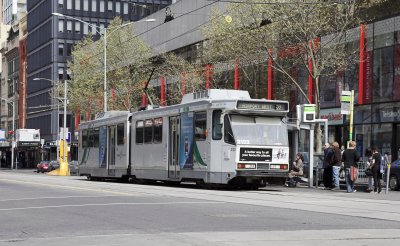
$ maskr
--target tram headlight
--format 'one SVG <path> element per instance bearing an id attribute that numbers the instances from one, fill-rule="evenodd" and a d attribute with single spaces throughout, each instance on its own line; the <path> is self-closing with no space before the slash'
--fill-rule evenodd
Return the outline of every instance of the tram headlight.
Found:
<path id="1" fill-rule="evenodd" d="M 254 169 L 256 168 L 256 164 L 250 164 L 242 163 L 238 163 L 237 165 L 238 169 Z"/>

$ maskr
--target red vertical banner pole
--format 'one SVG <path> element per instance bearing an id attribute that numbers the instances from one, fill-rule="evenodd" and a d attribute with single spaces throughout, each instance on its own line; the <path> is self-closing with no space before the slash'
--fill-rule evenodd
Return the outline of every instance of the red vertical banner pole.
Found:
<path id="1" fill-rule="evenodd" d="M 273 98 L 273 71 L 272 67 L 273 63 L 272 56 L 272 50 L 270 49 L 268 49 L 268 73 L 267 90 L 267 99 L 272 100 Z"/>
<path id="2" fill-rule="evenodd" d="M 166 84 L 165 77 L 162 77 L 160 78 L 161 82 L 161 106 L 165 106 L 166 104 Z"/>
<path id="3" fill-rule="evenodd" d="M 240 86 L 240 79 L 239 75 L 240 77 L 239 70 L 239 61 L 237 61 L 235 62 L 234 73 L 234 88 L 235 90 L 239 90 Z"/>
<path id="4" fill-rule="evenodd" d="M 146 107 L 147 105 L 147 97 L 145 91 L 144 93 L 144 89 L 142 92 L 142 107 Z M 143 90 L 145 86 L 146 85 L 146 81 L 143 81 L 142 85 L 143 85 Z"/>
<path id="5" fill-rule="evenodd" d="M 114 111 L 115 107 L 115 92 L 114 85 L 111 89 L 112 95 L 112 108 Z"/>
<path id="6" fill-rule="evenodd" d="M 79 127 L 81 115 L 80 109 L 78 109 L 75 114 L 75 130 L 79 130 Z"/>
<path id="7" fill-rule="evenodd" d="M 364 77 L 365 71 L 364 72 L 365 66 L 365 24 L 361 24 L 360 27 L 360 43 L 359 66 L 359 89 L 358 102 L 361 106 L 364 102 L 364 85 L 365 81 Z"/>
<path id="8" fill-rule="evenodd" d="M 210 89 L 211 79 L 211 73 L 212 65 L 208 64 L 206 66 L 206 90 Z"/>
<path id="9" fill-rule="evenodd" d="M 184 72 L 182 73 L 181 84 L 181 90 L 182 98 L 185 94 L 185 87 L 186 77 L 186 73 Z"/>

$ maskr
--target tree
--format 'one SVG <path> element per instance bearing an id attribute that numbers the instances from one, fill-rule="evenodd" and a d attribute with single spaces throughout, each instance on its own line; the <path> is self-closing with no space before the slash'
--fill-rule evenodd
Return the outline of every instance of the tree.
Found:
<path id="1" fill-rule="evenodd" d="M 317 107 L 317 117 L 319 117 L 320 105 L 321 77 L 336 74 L 357 61 L 358 48 L 354 49 L 348 49 L 345 39 L 347 31 L 358 26 L 362 21 L 357 14 L 366 8 L 385 1 L 352 1 L 290 0 L 271 0 L 267 1 L 251 0 L 245 0 L 229 4 L 225 13 L 214 8 L 210 23 L 203 31 L 207 39 L 204 59 L 212 63 L 216 63 L 229 60 L 237 60 L 247 62 L 256 60 L 263 62 L 268 59 L 273 59 L 273 66 L 278 80 L 276 84 L 279 94 L 275 94 L 275 98 L 288 100 L 288 96 L 294 85 L 300 95 L 301 103 L 315 103 Z M 320 150 L 322 146 L 322 134 L 318 126 L 317 131 L 316 149 Z M 223 15 L 231 15 L 233 21 L 229 23 L 224 20 Z M 312 90 L 308 85 L 308 76 L 312 79 Z"/>
<path id="2" fill-rule="evenodd" d="M 117 16 L 110 24 L 107 30 L 107 70 L 108 106 L 109 110 L 129 110 L 139 108 L 141 101 L 143 91 L 143 87 L 149 78 L 150 74 L 153 74 L 152 79 L 162 76 L 168 77 L 168 76 L 180 74 L 185 71 L 189 71 L 193 69 L 191 65 L 183 59 L 173 54 L 161 54 L 158 59 L 163 61 L 161 64 L 152 62 L 154 60 L 153 53 L 149 46 L 136 34 L 132 25 L 121 27 L 121 19 Z M 97 42 L 93 41 L 93 36 L 88 36 L 76 44 L 72 53 L 72 58 L 68 65 L 71 76 L 68 87 L 69 109 L 75 111 L 79 110 L 83 113 L 87 112 L 94 113 L 102 111 L 103 95 L 104 67 L 104 35 Z M 178 102 L 181 97 L 179 85 L 173 87 L 169 90 L 171 102 Z M 159 103 L 156 86 L 150 84 L 148 92 L 154 103 Z M 189 72 L 186 87 L 199 87 L 199 82 L 191 77 Z M 62 95 L 63 88 L 59 88 Z"/>

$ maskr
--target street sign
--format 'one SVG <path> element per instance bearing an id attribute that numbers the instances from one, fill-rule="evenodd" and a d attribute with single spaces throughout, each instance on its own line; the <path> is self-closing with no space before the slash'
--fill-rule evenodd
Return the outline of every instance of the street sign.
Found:
<path id="1" fill-rule="evenodd" d="M 341 114 L 348 115 L 350 115 L 351 107 L 351 91 L 342 91 L 341 98 Z"/>
<path id="2" fill-rule="evenodd" d="M 315 121 L 316 109 L 316 105 L 314 104 L 304 104 L 303 106 L 302 104 L 303 112 L 303 122 L 313 122 Z"/>

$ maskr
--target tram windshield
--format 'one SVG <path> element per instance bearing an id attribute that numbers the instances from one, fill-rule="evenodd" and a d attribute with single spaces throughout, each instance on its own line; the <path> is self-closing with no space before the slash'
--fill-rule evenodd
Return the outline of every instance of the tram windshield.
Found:
<path id="1" fill-rule="evenodd" d="M 261 145 L 284 146 L 288 146 L 288 136 L 287 129 L 286 125 L 282 122 L 280 117 L 275 117 L 239 115 L 230 115 L 230 121 L 232 130 L 237 144 L 244 145 Z"/>

